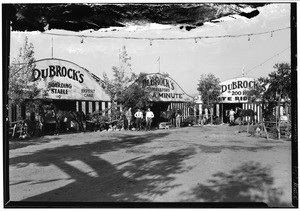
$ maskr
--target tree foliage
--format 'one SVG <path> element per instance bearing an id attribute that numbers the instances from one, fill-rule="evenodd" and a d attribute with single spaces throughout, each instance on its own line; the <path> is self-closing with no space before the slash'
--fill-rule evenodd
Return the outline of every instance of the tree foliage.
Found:
<path id="1" fill-rule="evenodd" d="M 131 57 L 128 54 L 124 45 L 122 49 L 119 56 L 119 62 L 120 62 L 119 66 L 113 66 L 112 69 L 113 73 L 113 77 L 109 78 L 105 72 L 103 75 L 105 85 L 104 87 L 113 102 L 117 102 L 122 104 L 125 109 L 130 107 L 134 110 L 137 108 L 143 108 L 147 107 L 151 104 L 149 101 L 149 93 L 148 89 L 142 87 L 142 82 L 144 78 L 145 80 L 146 75 L 145 73 L 141 73 L 138 75 L 132 72 L 130 61 L 131 61 Z"/>
<path id="2" fill-rule="evenodd" d="M 26 36 L 23 47 L 20 48 L 18 56 L 14 58 L 9 68 L 9 88 L 8 92 L 9 100 L 9 104 L 21 105 L 24 101 L 28 99 L 32 99 L 39 94 L 41 90 L 37 86 L 37 81 L 33 83 L 32 78 L 33 70 L 35 67 L 34 48 L 33 44 L 28 42 L 28 38 Z"/>
<path id="3" fill-rule="evenodd" d="M 272 101 L 272 100 L 277 101 L 279 98 L 287 101 L 291 99 L 291 69 L 290 64 L 286 63 L 282 63 L 278 64 L 278 63 L 273 66 L 277 70 L 270 73 L 268 78 L 266 78 L 266 83 L 270 84 L 264 95 L 265 99 Z"/>
<path id="4" fill-rule="evenodd" d="M 142 81 L 145 79 L 146 75 L 145 73 L 140 73 L 135 82 L 131 84 L 128 88 L 123 91 L 122 94 L 119 99 L 119 102 L 122 103 L 125 108 L 129 108 L 130 106 L 134 111 L 138 108 L 144 109 L 144 110 L 148 107 L 152 105 L 153 104 L 149 101 L 150 99 L 150 90 L 146 87 L 142 87 Z"/>
<path id="5" fill-rule="evenodd" d="M 263 116 L 266 120 L 271 121 L 275 121 L 276 118 L 274 114 L 274 109 L 280 104 L 282 100 L 288 105 L 290 101 L 291 97 L 291 69 L 290 64 L 286 63 L 276 63 L 273 67 L 277 70 L 272 72 L 266 77 L 261 77 L 257 79 L 255 83 L 256 85 L 251 89 L 247 92 L 247 96 L 250 102 L 254 102 L 257 101 L 261 102 L 264 108 L 263 111 Z M 279 116 L 279 111 L 278 114 Z"/>
<path id="6" fill-rule="evenodd" d="M 285 100 L 287 103 L 291 98 L 291 68 L 289 64 L 287 63 L 282 63 L 278 64 L 278 63 L 273 66 L 276 70 L 276 71 L 271 72 L 268 77 L 261 77 L 257 79 L 255 83 L 256 85 L 246 93 L 248 97 L 251 102 L 258 101 L 262 101 L 260 102 L 267 103 L 278 102 L 278 100 Z"/>
<path id="7" fill-rule="evenodd" d="M 211 122 L 213 122 L 213 118 L 212 114 L 213 106 L 215 103 L 219 102 L 219 97 L 221 93 L 221 89 L 220 82 L 219 78 L 217 78 L 212 74 L 211 73 L 207 75 L 203 74 L 202 74 L 198 84 L 198 88 L 197 89 L 200 93 L 201 98 L 203 103 L 204 108 L 206 108 L 210 109 L 211 117 Z"/>
<path id="8" fill-rule="evenodd" d="M 105 72 L 103 73 L 103 77 L 105 85 L 105 89 L 111 98 L 112 101 L 118 100 L 124 91 L 137 77 L 132 71 L 130 62 L 131 58 L 128 54 L 124 45 L 119 55 L 119 66 L 112 66 L 113 76 L 111 80 Z"/>
<path id="9" fill-rule="evenodd" d="M 246 92 L 247 98 L 248 96 L 248 101 L 252 102 L 253 103 L 259 101 L 261 102 L 265 100 L 264 94 L 266 90 L 267 85 L 268 87 L 268 83 L 265 77 L 260 77 L 259 78 L 255 80 L 255 86 L 253 88 L 249 88 L 248 92 L 247 90 Z"/>
<path id="10" fill-rule="evenodd" d="M 214 103 L 216 103 L 219 101 L 219 97 L 221 93 L 221 86 L 219 85 L 220 81 L 218 77 L 217 79 L 213 74 L 207 74 L 209 75 L 202 74 L 198 84 L 198 88 L 197 89 L 200 93 L 201 98 L 203 103 L 203 106 L 208 108 L 212 108 Z"/>

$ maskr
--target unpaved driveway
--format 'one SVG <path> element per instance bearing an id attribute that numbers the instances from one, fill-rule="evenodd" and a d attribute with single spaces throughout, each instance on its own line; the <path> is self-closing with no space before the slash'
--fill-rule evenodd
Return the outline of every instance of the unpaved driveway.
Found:
<path id="1" fill-rule="evenodd" d="M 9 162 L 10 200 L 15 201 L 24 201 L 103 202 L 228 202 L 262 201 L 271 206 L 291 206 L 291 142 L 279 140 L 266 141 L 265 139 L 257 137 L 249 137 L 244 133 L 235 133 L 238 127 L 220 126 L 190 127 L 176 129 L 149 131 L 151 132 L 125 131 L 77 133 L 54 136 L 47 136 L 29 141 L 16 143 L 16 141 L 10 143 Z"/>

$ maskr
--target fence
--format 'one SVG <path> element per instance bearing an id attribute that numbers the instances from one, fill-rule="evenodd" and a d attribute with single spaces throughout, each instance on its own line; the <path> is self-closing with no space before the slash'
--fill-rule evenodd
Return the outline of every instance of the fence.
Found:
<path id="1" fill-rule="evenodd" d="M 279 121 L 280 122 L 268 121 L 264 121 L 264 120 L 254 124 L 256 125 L 251 124 L 252 129 L 251 133 L 256 133 L 261 135 L 261 131 L 263 131 L 265 133 L 267 140 L 269 140 L 269 136 L 268 129 L 270 132 L 274 132 L 272 131 L 275 127 L 278 139 L 280 139 L 282 134 L 284 133 L 286 137 L 290 137 L 290 133 L 289 126 L 288 122 L 284 122 L 286 123 Z M 247 133 L 251 132 L 250 131 L 250 123 L 251 122 L 247 121 Z M 241 123 L 244 125 L 245 122 L 243 121 L 244 122 L 240 122 L 239 125 L 238 131 L 240 134 L 241 130 Z M 275 126 L 272 126 L 273 125 Z"/>

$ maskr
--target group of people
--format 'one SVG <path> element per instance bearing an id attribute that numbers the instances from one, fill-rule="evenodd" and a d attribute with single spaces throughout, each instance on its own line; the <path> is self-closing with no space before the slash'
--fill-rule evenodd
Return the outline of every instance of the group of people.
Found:
<path id="1" fill-rule="evenodd" d="M 135 117 L 136 121 L 136 128 L 138 131 L 142 129 L 142 123 L 144 116 L 143 112 L 139 108 L 132 116 L 131 108 L 129 108 L 126 112 L 125 114 L 127 122 L 128 123 L 127 128 L 131 128 L 133 123 L 133 116 Z M 154 114 L 149 107 L 145 114 L 146 124 L 146 130 L 151 130 L 151 126 L 153 121 L 154 115 Z"/>
<path id="2" fill-rule="evenodd" d="M 135 118 L 135 122 L 136 130 L 138 130 L 138 131 L 142 129 L 142 123 L 144 119 L 144 113 L 139 108 L 133 115 L 131 108 L 129 108 L 125 113 L 127 125 L 124 127 L 128 129 L 133 127 L 133 122 L 134 124 L 133 117 Z M 145 114 L 146 128 L 144 129 L 149 130 L 151 130 L 152 122 L 153 122 L 154 114 L 151 110 L 152 109 L 148 108 Z M 182 116 L 180 112 L 178 110 L 175 115 L 176 123 L 176 127 L 180 127 L 181 123 Z"/>

